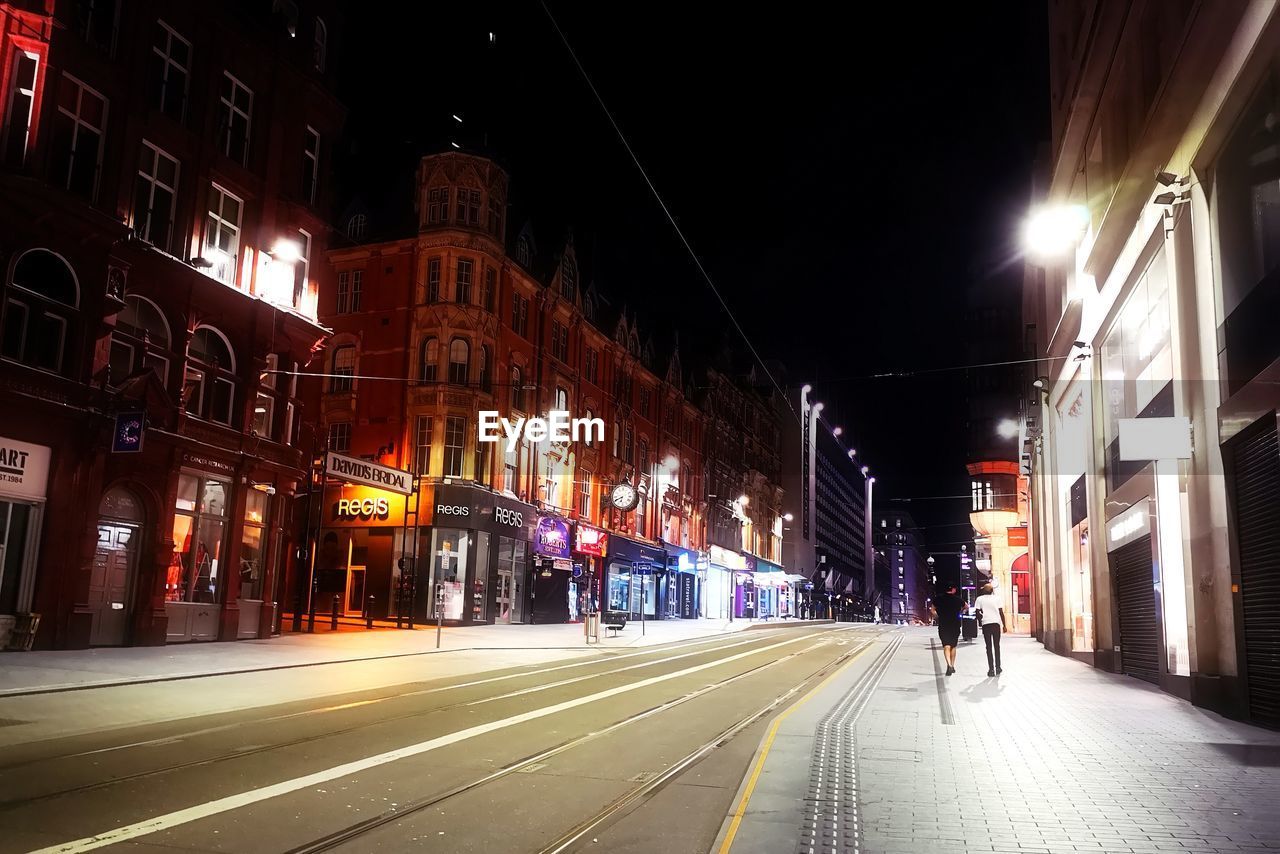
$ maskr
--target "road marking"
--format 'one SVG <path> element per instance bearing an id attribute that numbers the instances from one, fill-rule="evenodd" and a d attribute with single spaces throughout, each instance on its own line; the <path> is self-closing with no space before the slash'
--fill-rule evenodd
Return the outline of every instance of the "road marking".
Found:
<path id="1" fill-rule="evenodd" d="M 268 723 L 380 703 L 407 697 L 419 696 L 472 687 L 513 679 L 539 675 L 607 661 L 617 661 L 651 654 L 667 649 L 678 649 L 727 639 L 724 636 L 656 646 L 644 650 L 606 658 L 595 657 L 561 665 L 485 678 L 380 697 L 260 718 L 247 722 L 255 724 Z M 140 747 L 163 746 L 180 743 L 189 738 L 233 730 L 244 726 L 246 722 L 237 722 L 198 729 L 178 734 L 70 754 L 53 758 L 68 759 Z M 688 656 L 732 648 L 756 642 L 750 638 L 723 645 L 711 650 L 700 650 L 677 656 L 647 662 L 636 667 L 658 664 Z M 544 687 L 553 687 L 621 671 L 615 670 L 549 684 Z M 535 687 L 524 691 L 542 690 Z"/>
<path id="2" fill-rule="evenodd" d="M 869 644 L 858 651 L 843 665 L 831 674 L 795 703 L 789 707 L 774 719 L 766 736 L 757 761 L 752 770 L 737 806 L 733 812 L 731 820 L 723 842 L 719 850 L 719 854 L 728 854 L 744 816 L 750 799 L 781 724 L 794 712 L 805 704 L 852 665 L 871 646 Z"/>
<path id="3" fill-rule="evenodd" d="M 815 637 L 822 633 L 812 633 L 665 674 L 487 723 L 471 727 L 401 748 L 339 765 L 300 777 L 207 802 L 87 837 L 33 851 L 31 854 L 77 854 L 147 835 L 264 801 L 403 759 L 420 755 L 482 735 L 685 676 Z"/>

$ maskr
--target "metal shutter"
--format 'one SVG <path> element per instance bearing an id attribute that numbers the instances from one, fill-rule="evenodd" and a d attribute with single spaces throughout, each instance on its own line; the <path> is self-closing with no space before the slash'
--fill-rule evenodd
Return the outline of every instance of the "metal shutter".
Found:
<path id="1" fill-rule="evenodd" d="M 1160 637 L 1156 619 L 1151 536 L 1145 536 L 1110 553 L 1110 567 L 1117 594 L 1120 627 L 1121 669 L 1123 673 L 1151 682 L 1158 682 Z"/>
<path id="2" fill-rule="evenodd" d="M 1250 715 L 1252 722 L 1280 729 L 1280 454 L 1275 417 L 1274 412 L 1241 434 L 1229 444 L 1234 486 L 1235 533 L 1239 555 L 1243 619 L 1244 653 Z"/>

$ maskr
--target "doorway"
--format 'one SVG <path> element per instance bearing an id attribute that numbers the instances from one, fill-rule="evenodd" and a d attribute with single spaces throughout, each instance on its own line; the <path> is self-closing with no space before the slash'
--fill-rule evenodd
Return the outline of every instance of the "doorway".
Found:
<path id="1" fill-rule="evenodd" d="M 365 591 L 367 570 L 367 566 L 348 565 L 347 571 L 345 616 L 363 617 L 366 596 Z"/>
<path id="2" fill-rule="evenodd" d="M 90 644 L 94 646 L 119 646 L 126 644 L 132 612 L 131 598 L 138 562 L 143 513 L 139 502 L 129 491 L 115 487 L 105 495 L 100 504 L 96 546 L 88 594 L 88 608 L 92 616 Z"/>

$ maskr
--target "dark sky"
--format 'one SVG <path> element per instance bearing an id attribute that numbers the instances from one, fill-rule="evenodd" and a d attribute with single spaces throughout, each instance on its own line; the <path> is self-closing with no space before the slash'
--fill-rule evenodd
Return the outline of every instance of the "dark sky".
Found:
<path id="1" fill-rule="evenodd" d="M 963 365 L 966 361 L 963 317 L 968 293 L 979 283 L 985 296 L 1016 298 L 1021 265 L 1007 265 L 1020 214 L 1027 206 L 1032 159 L 1047 130 L 1044 3 L 882 4 L 882 10 L 834 17 L 829 3 L 791 2 L 751 16 L 749 6 L 657 1 L 632 5 L 547 0 L 578 56 L 757 350 L 786 363 L 792 384 L 810 381 L 843 421 L 878 476 L 879 495 L 915 499 L 908 508 L 926 525 L 964 522 L 966 501 L 921 501 L 923 497 L 964 492 L 964 373 L 929 374 L 926 378 L 859 380 L 870 374 Z M 712 352 L 729 323 L 606 119 L 537 0 L 405 6 L 394 16 L 351 2 L 344 43 L 362 46 L 342 64 L 358 185 L 387 186 L 419 153 L 441 147 L 455 112 L 462 116 L 468 145 L 486 139 L 512 172 L 513 219 L 532 218 L 544 251 L 555 251 L 571 227 L 584 268 L 610 300 L 634 308 L 660 342 L 678 327 L 683 350 Z M 965 529 L 950 526 L 930 535 L 940 546 Z"/>

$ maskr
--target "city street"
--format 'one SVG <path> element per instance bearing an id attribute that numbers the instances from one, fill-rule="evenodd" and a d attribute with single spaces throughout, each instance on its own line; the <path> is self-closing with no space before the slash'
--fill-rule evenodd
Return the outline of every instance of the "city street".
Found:
<path id="1" fill-rule="evenodd" d="M 935 632 L 918 628 L 797 624 L 492 670 L 473 658 L 471 673 L 450 672 L 451 653 L 401 661 L 406 682 L 337 695 L 315 682 L 315 698 L 26 741 L 16 711 L 35 717 L 60 704 L 93 707 L 97 694 L 165 690 L 198 696 L 230 691 L 250 674 L 0 699 L 7 740 L 0 778 L 0 850 L 76 852 L 108 847 L 153 851 L 628 851 L 632 852 L 989 851 L 1217 852 L 1280 849 L 1280 736 L 1215 716 L 1137 682 L 1046 653 L 1030 639 L 1007 638 L 1004 676 L 987 680 L 980 646 L 962 645 L 957 676 L 942 677 Z M 331 665 L 338 680 L 363 662 Z"/>

